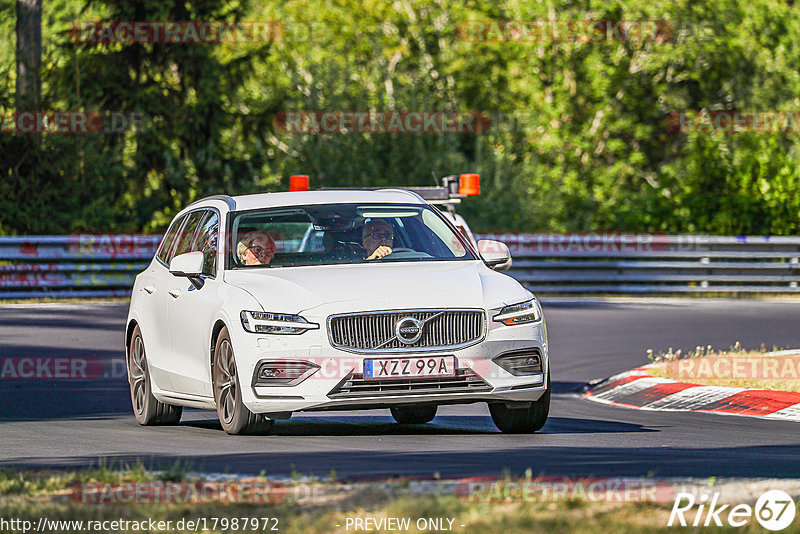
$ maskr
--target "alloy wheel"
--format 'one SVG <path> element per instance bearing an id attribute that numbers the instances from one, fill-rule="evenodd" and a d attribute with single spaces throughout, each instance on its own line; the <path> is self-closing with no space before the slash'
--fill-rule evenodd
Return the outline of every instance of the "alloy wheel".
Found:
<path id="1" fill-rule="evenodd" d="M 230 342 L 227 339 L 222 341 L 220 347 L 219 364 L 215 370 L 216 372 L 215 386 L 218 390 L 219 405 L 221 409 L 221 415 L 225 423 L 229 423 L 233 420 L 236 411 L 237 395 L 236 367 Z"/>
<path id="2" fill-rule="evenodd" d="M 146 408 L 147 384 L 147 367 L 144 346 L 141 336 L 136 336 L 133 341 L 129 363 L 129 373 L 131 384 L 130 384 L 134 409 L 137 414 L 142 414 Z"/>

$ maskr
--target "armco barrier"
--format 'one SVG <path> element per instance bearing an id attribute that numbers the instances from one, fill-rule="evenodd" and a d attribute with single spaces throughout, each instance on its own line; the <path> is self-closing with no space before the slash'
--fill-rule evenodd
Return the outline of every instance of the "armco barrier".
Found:
<path id="1" fill-rule="evenodd" d="M 587 233 L 583 234 L 481 234 L 477 239 L 494 239 L 507 243 L 512 253 L 513 267 L 507 272 L 536 293 L 800 293 L 800 237 L 662 235 L 614 233 Z M 42 236 L 0 237 L 0 300 L 39 297 L 66 298 L 128 296 L 135 274 L 143 270 L 155 252 L 161 236 L 145 235 L 103 235 L 85 234 L 69 236 Z"/>
<path id="2" fill-rule="evenodd" d="M 67 236 L 36 236 L 0 237 L 0 299 L 14 299 L 35 297 L 68 298 L 128 296 L 136 274 L 144 269 L 154 255 L 161 236 L 147 235 L 107 235 L 82 234 Z"/>
<path id="3" fill-rule="evenodd" d="M 507 244 L 512 254 L 513 265 L 509 273 L 533 292 L 544 293 L 800 293 L 800 237 L 671 235 L 616 233 L 588 233 L 584 234 L 481 234 L 477 239 L 495 239 Z"/>

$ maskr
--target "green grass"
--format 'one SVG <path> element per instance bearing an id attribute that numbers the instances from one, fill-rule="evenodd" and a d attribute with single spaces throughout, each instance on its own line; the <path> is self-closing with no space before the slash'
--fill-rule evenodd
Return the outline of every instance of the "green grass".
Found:
<path id="1" fill-rule="evenodd" d="M 0 469 L 0 497 L 17 496 L 24 497 L 47 496 L 56 491 L 65 490 L 75 484 L 88 482 L 105 483 L 144 482 L 156 480 L 164 474 L 152 474 L 146 471 L 142 464 L 136 464 L 132 466 L 126 466 L 121 470 L 115 470 L 101 459 L 96 467 L 89 470 L 65 471 L 44 470 L 34 471 L 22 471 L 10 469 Z"/>

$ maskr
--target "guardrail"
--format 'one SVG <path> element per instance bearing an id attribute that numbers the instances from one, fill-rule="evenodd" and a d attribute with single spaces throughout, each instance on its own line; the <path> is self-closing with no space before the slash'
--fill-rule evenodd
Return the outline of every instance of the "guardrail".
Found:
<path id="1" fill-rule="evenodd" d="M 584 234 L 480 234 L 477 239 L 494 239 L 505 242 L 512 252 L 513 267 L 507 272 L 536 293 L 800 293 L 800 237 L 662 235 L 611 233 L 588 233 Z M 70 236 L 42 236 L 0 237 L 0 300 L 39 297 L 67 298 L 128 296 L 135 275 L 144 269 L 155 252 L 161 236 L 147 235 L 103 235 L 85 234 Z"/>
<path id="2" fill-rule="evenodd" d="M 117 297 L 129 296 L 135 275 L 146 267 L 153 256 L 161 236 L 147 235 L 105 235 L 83 234 L 68 236 L 38 236 L 0 237 L 0 299 L 17 299 L 42 297 L 65 298 Z"/>
<path id="3" fill-rule="evenodd" d="M 477 239 L 496 239 L 507 244 L 512 253 L 513 265 L 509 273 L 533 292 L 545 293 L 800 293 L 800 237 L 671 235 L 610 233 L 588 233 L 584 234 L 482 234 Z"/>

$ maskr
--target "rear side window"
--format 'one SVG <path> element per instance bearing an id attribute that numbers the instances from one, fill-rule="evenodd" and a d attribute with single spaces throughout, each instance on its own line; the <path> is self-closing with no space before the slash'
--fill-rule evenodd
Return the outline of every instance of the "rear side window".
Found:
<path id="1" fill-rule="evenodd" d="M 176 238 L 176 246 L 174 252 L 166 259 L 168 264 L 173 257 L 192 251 L 192 247 L 198 225 L 206 213 L 206 210 L 198 210 L 188 214 L 186 221 L 180 230 Z"/>
<path id="2" fill-rule="evenodd" d="M 200 224 L 192 250 L 203 252 L 204 256 L 203 270 L 202 273 L 213 277 L 216 273 L 216 262 L 219 227 L 219 217 L 215 211 L 208 210 Z"/>
<path id="3" fill-rule="evenodd" d="M 157 258 L 167 264 L 167 258 L 177 235 L 178 231 L 186 218 L 185 214 L 174 221 L 169 228 L 162 241 L 157 254 Z"/>

